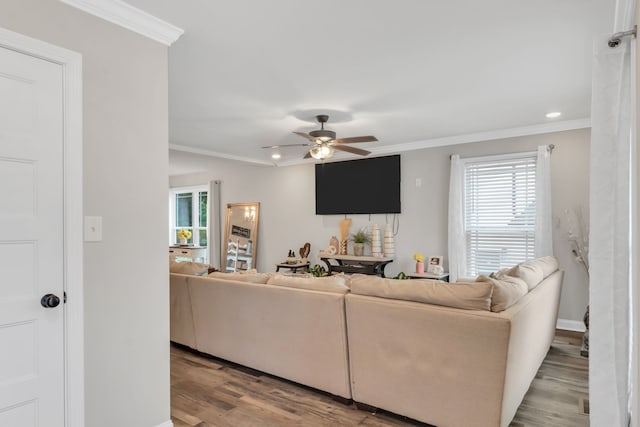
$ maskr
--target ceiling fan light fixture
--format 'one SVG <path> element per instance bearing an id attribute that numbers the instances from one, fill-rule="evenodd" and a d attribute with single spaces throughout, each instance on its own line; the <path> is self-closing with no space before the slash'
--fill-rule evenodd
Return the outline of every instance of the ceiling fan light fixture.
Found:
<path id="1" fill-rule="evenodd" d="M 309 135 L 314 138 L 318 141 L 323 142 L 328 142 L 335 139 L 336 138 L 336 134 L 335 132 L 330 130 L 320 129 L 321 130 L 316 130 L 309 132 Z"/>
<path id="2" fill-rule="evenodd" d="M 323 143 L 318 145 L 314 147 L 310 150 L 310 155 L 314 158 L 319 160 L 323 160 L 332 157 L 334 153 L 334 149 L 328 145 Z"/>

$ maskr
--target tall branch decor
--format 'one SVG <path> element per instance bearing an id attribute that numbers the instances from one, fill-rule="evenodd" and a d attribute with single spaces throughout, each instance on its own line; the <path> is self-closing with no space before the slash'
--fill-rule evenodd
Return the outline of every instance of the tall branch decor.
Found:
<path id="1" fill-rule="evenodd" d="M 588 222 L 585 218 L 581 209 L 572 211 L 565 210 L 565 215 L 568 227 L 567 232 L 567 238 L 575 261 L 584 267 L 587 277 L 590 278 L 589 255 L 589 229 Z M 586 329 L 582 339 L 581 355 L 585 357 L 589 356 L 589 305 L 588 305 L 583 319 Z"/>

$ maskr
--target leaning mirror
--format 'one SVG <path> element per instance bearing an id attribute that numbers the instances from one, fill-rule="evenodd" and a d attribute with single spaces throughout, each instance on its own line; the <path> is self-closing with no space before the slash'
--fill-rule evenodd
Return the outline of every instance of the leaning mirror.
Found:
<path id="1" fill-rule="evenodd" d="M 256 268 L 257 242 L 259 211 L 259 203 L 237 203 L 227 204 L 225 227 L 225 233 L 224 244 L 222 254 L 221 266 L 224 266 L 223 271 L 229 272 L 244 271 Z"/>

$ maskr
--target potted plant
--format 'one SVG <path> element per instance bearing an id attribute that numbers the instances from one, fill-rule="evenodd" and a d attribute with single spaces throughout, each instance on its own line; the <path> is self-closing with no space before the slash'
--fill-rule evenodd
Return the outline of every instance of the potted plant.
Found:
<path id="1" fill-rule="evenodd" d="M 363 256 L 364 252 L 364 244 L 370 242 L 370 238 L 365 228 L 363 228 L 354 233 L 351 234 L 350 239 L 353 243 L 353 250 L 355 256 Z"/>

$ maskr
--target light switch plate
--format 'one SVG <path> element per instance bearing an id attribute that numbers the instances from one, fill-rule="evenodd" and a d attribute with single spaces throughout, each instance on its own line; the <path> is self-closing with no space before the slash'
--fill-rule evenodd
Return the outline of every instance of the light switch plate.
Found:
<path id="1" fill-rule="evenodd" d="M 102 216 L 84 216 L 84 242 L 93 242 L 102 241 Z"/>

